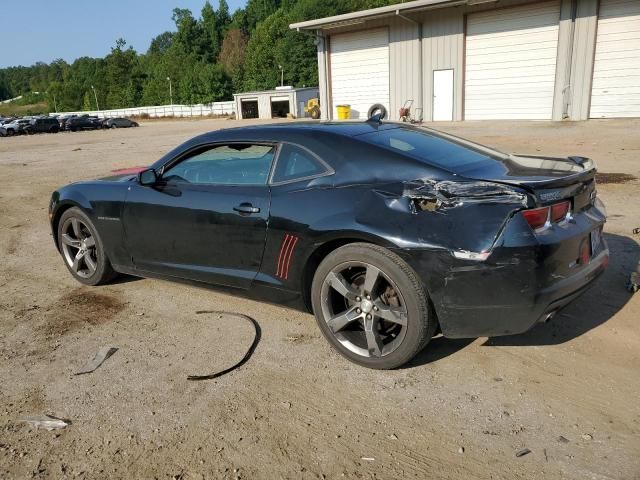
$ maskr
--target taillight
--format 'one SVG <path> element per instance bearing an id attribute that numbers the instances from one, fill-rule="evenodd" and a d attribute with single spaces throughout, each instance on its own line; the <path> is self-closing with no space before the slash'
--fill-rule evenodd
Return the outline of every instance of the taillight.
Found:
<path id="1" fill-rule="evenodd" d="M 570 208 L 570 201 L 565 201 L 560 203 L 552 205 L 551 207 L 551 222 L 560 222 L 566 218 Z"/>
<path id="2" fill-rule="evenodd" d="M 570 201 L 565 201 L 549 206 L 526 210 L 521 212 L 523 216 L 532 229 L 537 230 L 550 226 L 551 224 L 560 222 L 566 219 L 569 214 L 571 205 Z"/>
<path id="3" fill-rule="evenodd" d="M 545 226 L 549 217 L 549 207 L 544 207 L 522 211 L 522 215 L 531 227 L 535 230 L 539 229 Z"/>

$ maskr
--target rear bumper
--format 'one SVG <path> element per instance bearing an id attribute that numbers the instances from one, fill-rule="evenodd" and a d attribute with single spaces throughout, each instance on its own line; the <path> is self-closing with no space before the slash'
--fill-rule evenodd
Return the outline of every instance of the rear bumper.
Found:
<path id="1" fill-rule="evenodd" d="M 448 250 L 424 250 L 398 251 L 421 277 L 434 305 L 443 335 L 450 338 L 490 337 L 523 333 L 568 304 L 587 290 L 604 271 L 608 264 L 609 252 L 605 238 L 585 265 L 576 261 L 582 244 L 590 239 L 590 232 L 601 228 L 605 220 L 604 215 L 596 209 L 578 216 L 572 224 L 555 228 L 542 237 L 527 233 L 516 216 L 507 227 L 486 261 L 463 260 L 454 258 Z"/>
<path id="2" fill-rule="evenodd" d="M 418 272 L 425 281 L 436 311 L 443 335 L 448 338 L 468 338 L 502 336 L 522 333 L 530 329 L 537 323 L 545 320 L 584 293 L 605 270 L 608 263 L 609 251 L 606 246 L 586 265 L 572 275 L 541 288 L 536 287 L 536 272 L 529 263 L 508 266 L 500 265 L 468 265 L 451 267 L 441 282 L 434 276 L 432 268 L 430 274 L 423 270 Z M 412 266 L 419 269 L 426 262 L 418 262 Z"/>

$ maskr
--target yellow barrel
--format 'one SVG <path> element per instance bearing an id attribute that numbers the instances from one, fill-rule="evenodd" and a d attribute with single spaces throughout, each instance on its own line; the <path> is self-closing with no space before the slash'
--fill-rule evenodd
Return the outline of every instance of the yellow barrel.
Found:
<path id="1" fill-rule="evenodd" d="M 351 106 L 347 104 L 343 105 L 338 105 L 337 107 L 337 111 L 338 119 L 343 120 L 349 119 L 350 117 Z"/>

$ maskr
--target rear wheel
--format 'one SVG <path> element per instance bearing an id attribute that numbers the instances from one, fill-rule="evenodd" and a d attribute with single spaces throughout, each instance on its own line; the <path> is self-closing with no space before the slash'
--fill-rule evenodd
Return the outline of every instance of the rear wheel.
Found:
<path id="1" fill-rule="evenodd" d="M 430 306 L 427 294 L 415 272 L 401 258 L 385 248 L 365 243 L 355 243 L 339 248 L 326 257 L 315 272 L 312 288 L 312 305 L 319 327 L 332 346 L 351 361 L 370 368 L 385 369 L 397 368 L 409 361 L 424 348 L 435 332 L 437 323 L 434 313 Z"/>
<path id="2" fill-rule="evenodd" d="M 77 207 L 73 207 L 63 213 L 58 225 L 58 244 L 66 266 L 75 279 L 84 284 L 93 286 L 106 283 L 113 279 L 117 274 L 113 269 L 105 253 L 102 241 L 97 231 L 88 216 Z"/>

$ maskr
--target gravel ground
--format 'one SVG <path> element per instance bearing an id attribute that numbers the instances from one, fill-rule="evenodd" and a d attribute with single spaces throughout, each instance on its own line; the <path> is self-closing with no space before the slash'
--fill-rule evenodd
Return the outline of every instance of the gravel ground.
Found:
<path id="1" fill-rule="evenodd" d="M 596 159 L 602 172 L 627 175 L 602 176 L 598 191 L 608 207 L 610 221 L 604 230 L 612 252 L 610 268 L 592 289 L 550 322 L 520 336 L 453 341 L 436 337 L 411 365 L 397 371 L 374 371 L 355 366 L 333 352 L 320 334 L 311 315 L 210 290 L 155 280 L 122 279 L 119 283 L 97 288 L 82 287 L 71 278 L 52 244 L 46 210 L 51 191 L 65 183 L 99 176 L 117 168 L 148 164 L 180 142 L 201 132 L 239 124 L 229 120 L 145 122 L 139 129 L 0 138 L 0 407 L 0 478 L 274 478 L 621 479 L 640 479 L 640 294 L 633 297 L 622 288 L 626 277 L 640 258 L 640 248 L 630 231 L 640 223 L 640 120 L 569 123 L 498 122 L 437 124 L 438 128 L 508 151 L 557 155 L 581 154 Z M 194 313 L 202 309 L 242 312 L 259 320 L 263 336 L 250 362 L 228 375 L 209 382 L 187 382 L 185 376 L 219 370 L 239 360 L 252 340 L 252 327 L 232 316 Z M 55 431 L 37 430 L 19 421 L 23 416 L 46 413 L 72 421 L 67 428 Z M 103 345 L 120 349 L 91 375 L 72 375 Z M 532 452 L 516 457 L 525 447 Z"/>

